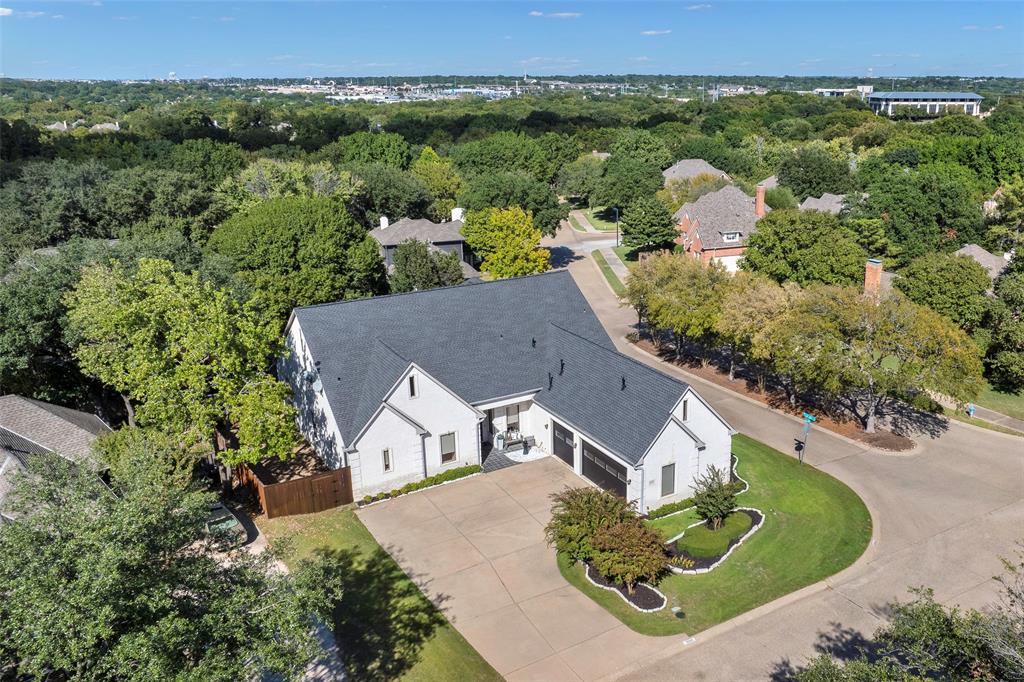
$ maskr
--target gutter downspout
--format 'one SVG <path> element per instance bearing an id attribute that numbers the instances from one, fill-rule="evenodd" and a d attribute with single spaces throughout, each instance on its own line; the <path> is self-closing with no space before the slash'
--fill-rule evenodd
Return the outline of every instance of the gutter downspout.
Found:
<path id="1" fill-rule="evenodd" d="M 421 442 L 421 452 L 423 464 L 423 474 L 424 478 L 428 478 L 428 465 L 426 457 L 426 447 L 425 443 L 427 435 L 425 434 L 420 434 Z"/>
<path id="2" fill-rule="evenodd" d="M 639 471 L 640 475 L 641 483 L 640 481 L 641 487 L 639 501 L 639 510 L 641 514 L 645 513 L 644 499 L 645 491 L 645 471 L 643 467 L 639 467 L 634 470 Z"/>

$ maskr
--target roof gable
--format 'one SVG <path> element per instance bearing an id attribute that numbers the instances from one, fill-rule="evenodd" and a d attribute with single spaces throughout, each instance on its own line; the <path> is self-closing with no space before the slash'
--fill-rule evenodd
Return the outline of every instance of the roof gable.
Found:
<path id="1" fill-rule="evenodd" d="M 753 233 L 758 219 L 755 213 L 755 199 L 732 184 L 718 190 L 705 194 L 693 202 L 685 204 L 673 214 L 677 224 L 685 216 L 689 216 L 691 223 L 697 223 L 696 230 L 704 249 L 731 247 L 744 243 L 749 235 Z M 725 241 L 724 234 L 739 232 L 740 237 L 739 241 Z M 770 207 L 765 206 L 765 212 L 771 211 Z"/>
<path id="2" fill-rule="evenodd" d="M 441 223 L 435 223 L 427 219 L 417 219 L 403 218 L 386 227 L 378 227 L 370 231 L 370 235 L 383 246 L 393 246 L 410 239 L 428 243 L 447 243 L 464 241 L 461 231 L 463 221 L 456 221 Z"/>
<path id="3" fill-rule="evenodd" d="M 15 395 L 0 396 L 0 428 L 18 437 L 23 441 L 29 441 L 47 451 L 57 453 L 76 461 L 91 460 L 91 444 L 97 436 L 110 431 L 109 427 L 95 415 Z"/>

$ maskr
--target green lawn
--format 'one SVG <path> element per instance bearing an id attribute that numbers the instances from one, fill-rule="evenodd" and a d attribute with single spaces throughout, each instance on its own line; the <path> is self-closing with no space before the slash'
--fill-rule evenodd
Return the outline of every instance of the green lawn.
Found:
<path id="1" fill-rule="evenodd" d="M 614 232 L 616 228 L 614 217 L 614 212 L 604 207 L 596 207 L 592 209 L 588 208 L 580 208 L 581 212 L 585 215 L 592 226 L 597 230 Z"/>
<path id="2" fill-rule="evenodd" d="M 580 232 L 587 232 L 571 212 L 568 217 L 568 220 L 572 228 Z"/>
<path id="3" fill-rule="evenodd" d="M 334 631 L 351 680 L 401 680 L 405 682 L 427 682 L 444 679 L 480 681 L 501 680 L 500 676 L 464 639 L 377 543 L 350 508 L 340 508 L 322 513 L 287 517 L 264 521 L 260 527 L 273 546 L 284 548 L 284 561 L 291 566 L 319 549 L 332 552 L 346 576 L 346 595 L 335 619 Z"/>
<path id="4" fill-rule="evenodd" d="M 624 285 L 612 270 L 604 256 L 600 251 L 595 250 L 591 252 L 594 259 L 609 284 L 617 296 L 623 297 L 626 293 L 626 289 Z"/>
<path id="5" fill-rule="evenodd" d="M 746 513 L 734 512 L 728 516 L 722 526 L 716 530 L 711 530 L 705 525 L 696 526 L 687 530 L 684 536 L 676 542 L 677 547 L 685 551 L 693 557 L 716 557 L 725 553 L 731 541 L 744 535 L 752 526 L 752 519 Z"/>
<path id="6" fill-rule="evenodd" d="M 691 508 L 676 514 L 646 521 L 646 523 L 653 528 L 661 532 L 667 540 L 680 534 L 691 525 L 701 520 L 695 508 Z"/>
<path id="7" fill-rule="evenodd" d="M 759 509 L 766 515 L 763 527 L 735 550 L 726 562 L 706 575 L 667 575 L 657 586 L 670 600 L 664 610 L 644 615 L 625 604 L 621 598 L 586 581 L 580 565 L 571 566 L 566 556 L 559 556 L 559 565 L 564 577 L 634 630 L 648 635 L 693 634 L 829 576 L 852 564 L 865 550 L 871 538 L 871 516 L 860 498 L 842 482 L 744 435 L 734 436 L 733 451 L 738 458 L 737 471 L 752 487 L 740 496 L 742 505 Z M 671 611 L 674 606 L 681 608 L 677 614 Z"/>
<path id="8" fill-rule="evenodd" d="M 1024 392 L 1016 394 L 1001 392 L 986 383 L 985 387 L 975 402 L 978 405 L 1018 419 L 1024 419 Z"/>

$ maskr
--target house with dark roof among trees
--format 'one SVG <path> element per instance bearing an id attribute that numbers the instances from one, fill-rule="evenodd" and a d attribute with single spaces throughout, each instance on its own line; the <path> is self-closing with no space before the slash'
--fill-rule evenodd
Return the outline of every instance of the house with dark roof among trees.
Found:
<path id="1" fill-rule="evenodd" d="M 729 470 L 732 428 L 691 386 L 619 353 L 568 271 L 298 308 L 292 312 L 285 331 L 290 354 L 280 362 L 279 374 L 293 386 L 300 430 L 330 468 L 349 467 L 355 497 L 390 490 L 455 467 L 499 461 L 553 456 L 584 478 L 635 503 L 641 512 L 690 496 L 693 479 L 712 465 Z"/>
<path id="2" fill-rule="evenodd" d="M 730 179 L 727 173 L 718 169 L 703 159 L 683 159 L 662 171 L 665 185 L 671 180 L 691 180 L 702 175 L 709 175 L 718 178 Z"/>
<path id="3" fill-rule="evenodd" d="M 705 263 L 717 262 L 730 272 L 736 272 L 747 248 L 747 239 L 755 231 L 757 221 L 771 209 L 765 205 L 765 187 L 758 184 L 754 199 L 733 184 L 719 190 L 705 194 L 696 200 L 680 207 L 674 215 L 679 235 L 675 241 L 689 254 Z"/>
<path id="4" fill-rule="evenodd" d="M 461 231 L 463 224 L 463 208 L 454 208 L 449 222 L 437 223 L 424 218 L 417 219 L 403 218 L 393 223 L 385 216 L 381 216 L 379 226 L 368 233 L 380 244 L 381 256 L 389 273 L 393 270 L 394 252 L 400 244 L 406 241 L 413 240 L 425 243 L 433 250 L 455 253 L 458 257 L 462 268 L 464 279 L 477 279 L 481 275 L 474 266 L 474 256 L 466 243 Z"/>
<path id="5" fill-rule="evenodd" d="M 25 471 L 31 458 L 58 455 L 77 464 L 94 465 L 90 446 L 96 437 L 111 430 L 108 425 L 95 415 L 16 395 L 0 396 L 0 522 L 14 518 L 7 501 L 16 472 Z"/>

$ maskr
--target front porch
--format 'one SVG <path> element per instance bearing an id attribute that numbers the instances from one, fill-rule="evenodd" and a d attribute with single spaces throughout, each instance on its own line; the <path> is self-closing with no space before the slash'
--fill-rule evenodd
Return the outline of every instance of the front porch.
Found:
<path id="1" fill-rule="evenodd" d="M 533 400 L 514 399 L 481 408 L 486 417 L 480 422 L 481 461 L 484 471 L 491 472 L 521 463 L 542 458 L 548 454 L 543 447 L 543 440 L 534 432 L 543 428 L 538 419 L 533 419 Z"/>

